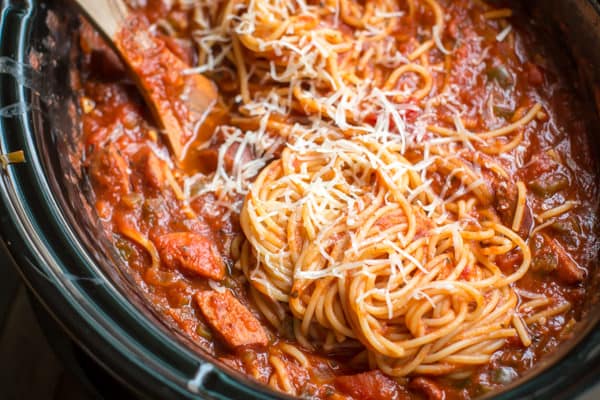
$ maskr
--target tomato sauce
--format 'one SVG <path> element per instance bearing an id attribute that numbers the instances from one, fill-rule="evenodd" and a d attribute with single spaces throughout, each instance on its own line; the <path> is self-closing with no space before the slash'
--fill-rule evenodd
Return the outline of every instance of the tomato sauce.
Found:
<path id="1" fill-rule="evenodd" d="M 472 0 L 441 1 L 448 16 L 446 40 L 457 40 L 449 73 L 436 72 L 435 82 L 459 87 L 457 101 L 465 106 L 465 127 L 473 131 L 490 130 L 510 123 L 537 101 L 544 110 L 531 125 L 521 128 L 523 142 L 507 155 L 489 157 L 508 169 L 513 181 L 523 181 L 531 192 L 521 234 L 525 238 L 532 230 L 537 216 L 568 201 L 576 205 L 565 214 L 529 238 L 533 259 L 529 272 L 516 284 L 517 290 L 546 295 L 571 305 L 566 311 L 530 328 L 533 343 L 526 348 L 516 337 L 495 353 L 490 363 L 463 377 L 412 376 L 393 379 L 376 370 L 356 370 L 350 362 L 355 353 L 325 355 L 302 349 L 310 368 L 300 367 L 286 351 L 285 343 L 293 343 L 293 326 L 274 329 L 257 309 L 242 271 L 234 268 L 243 238 L 238 215 L 210 191 L 186 202 L 185 178 L 191 170 L 180 166 L 121 62 L 86 22 L 82 22 L 80 37 L 82 67 L 81 112 L 86 168 L 93 190 L 96 213 L 123 260 L 122 269 L 132 277 L 147 300 L 173 329 L 183 332 L 202 349 L 232 367 L 267 385 L 275 368 L 269 360 L 274 354 L 287 365 L 294 386 L 304 388 L 298 394 L 323 398 L 408 399 L 465 399 L 496 391 L 521 376 L 571 338 L 576 324 L 586 315 L 595 275 L 598 250 L 596 214 L 598 194 L 597 175 L 583 110 L 568 72 L 558 67 L 543 38 L 535 34 L 522 15 L 510 19 L 514 35 L 502 41 L 496 40 L 500 22 L 486 20 Z M 176 37 L 158 32 L 154 36 L 178 61 L 192 67 L 197 61 L 192 40 L 192 10 L 151 0 L 139 12 L 152 23 L 166 18 L 177 31 Z M 495 194 L 494 205 L 500 219 L 510 226 L 516 199 L 514 188 L 504 187 L 490 174 L 488 183 Z M 196 171 L 211 172 L 215 170 L 221 141 L 195 154 Z M 229 105 L 238 89 L 222 71 L 211 76 Z M 452 127 L 453 111 L 451 105 L 434 109 L 441 124 Z M 520 263 L 519 254 L 510 254 L 497 263 L 505 273 Z M 395 36 L 418 36 L 417 25 L 399 25 Z M 422 9 L 420 24 L 432 24 L 433 15 Z M 214 289 L 212 281 L 219 281 L 229 290 L 224 294 Z M 433 184 L 442 186 L 447 179 L 440 173 Z M 493 105 L 489 101 L 491 91 L 500 101 Z M 417 117 L 410 111 L 406 116 L 407 124 Z M 437 51 L 438 62 L 444 65 L 444 55 Z M 253 160 L 253 154 L 247 153 L 245 162 Z M 485 61 L 474 58 L 485 53 Z"/>

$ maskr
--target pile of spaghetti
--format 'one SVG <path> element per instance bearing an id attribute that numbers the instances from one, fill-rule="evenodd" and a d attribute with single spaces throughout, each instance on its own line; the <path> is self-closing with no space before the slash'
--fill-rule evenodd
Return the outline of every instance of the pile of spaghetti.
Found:
<path id="1" fill-rule="evenodd" d="M 426 184 L 429 172 L 442 167 L 443 161 L 413 163 L 403 157 L 399 146 L 358 137 L 350 140 L 344 139 L 299 149 L 287 148 L 280 159 L 266 167 L 253 184 L 242 211 L 241 220 L 248 241 L 240 261 L 253 287 L 260 292 L 262 311 L 276 327 L 282 322 L 273 301 L 285 303 L 296 319 L 295 336 L 304 347 L 324 346 L 328 351 L 356 340 L 367 348 L 369 359 L 390 376 L 403 376 L 409 373 L 442 374 L 455 371 L 457 365 L 487 364 L 492 353 L 504 345 L 504 339 L 519 333 L 526 346 L 530 341 L 522 320 L 516 311 L 517 297 L 509 285 L 523 276 L 530 264 L 530 249 L 515 232 L 501 224 L 477 192 L 486 184 L 474 182 L 468 194 L 449 197 L 443 205 L 434 203 L 440 194 Z M 517 270 L 505 273 L 494 263 L 495 258 L 516 250 L 523 255 Z"/>
<path id="2" fill-rule="evenodd" d="M 527 324 L 562 311 L 549 299 L 536 297 L 530 307 L 519 307 L 514 284 L 528 271 L 532 257 L 525 237 L 518 236 L 526 213 L 526 186 L 516 181 L 518 197 L 510 225 L 503 224 L 493 206 L 496 182 L 514 185 L 506 168 L 494 155 L 508 154 L 522 142 L 525 128 L 548 117 L 540 104 L 532 100 L 520 102 L 514 115 L 484 130 L 473 131 L 487 123 L 477 111 L 460 101 L 460 92 L 472 90 L 468 79 L 460 86 L 451 71 L 459 68 L 463 77 L 474 70 L 460 64 L 474 61 L 456 56 L 457 39 L 445 24 L 444 8 L 435 0 L 375 1 L 329 0 L 318 2 L 271 0 L 231 0 L 224 2 L 181 2 L 183 7 L 194 7 L 200 66 L 189 73 L 206 73 L 218 82 L 232 116 L 228 124 L 219 127 L 221 142 L 217 171 L 209 177 L 202 174 L 186 179 L 184 191 L 190 200 L 210 190 L 239 215 L 246 240 L 236 267 L 242 269 L 251 286 L 251 297 L 266 319 L 277 329 L 292 317 L 294 337 L 303 348 L 334 352 L 351 348 L 357 364 L 369 364 L 392 376 L 416 374 L 455 374 L 489 362 L 493 353 L 504 345 L 507 338 L 516 337 L 527 347 L 531 342 Z M 495 10 L 480 1 L 473 1 L 478 11 L 499 28 L 496 40 L 515 44 L 506 18 L 511 10 Z M 235 161 L 229 170 L 225 168 L 227 155 Z M 254 160 L 242 163 L 248 149 Z M 499 260 L 514 260 L 507 269 Z"/>

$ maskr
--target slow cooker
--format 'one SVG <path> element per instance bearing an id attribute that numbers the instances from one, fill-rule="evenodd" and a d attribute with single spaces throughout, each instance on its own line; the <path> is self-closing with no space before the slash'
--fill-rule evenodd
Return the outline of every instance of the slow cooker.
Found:
<path id="1" fill-rule="evenodd" d="M 71 87 L 72 72 L 78 61 L 73 33 L 78 24 L 78 15 L 73 5 L 65 1 L 4 0 L 0 17 L 0 147 L 2 154 L 23 149 L 27 162 L 6 166 L 0 173 L 0 233 L 10 259 L 16 266 L 26 284 L 44 311 L 39 313 L 61 341 L 72 343 L 130 392 L 141 398 L 168 398 L 255 399 L 280 398 L 285 395 L 272 392 L 205 355 L 186 338 L 170 331 L 137 293 L 132 283 L 115 266 L 120 262 L 101 230 L 87 201 L 87 184 L 78 161 L 68 157 L 77 146 L 78 114 Z M 600 111 L 600 4 L 595 0 L 532 0 L 527 3 L 534 24 L 569 55 L 578 74 L 579 88 L 591 108 Z M 540 362 L 530 373 L 499 392 L 488 395 L 497 399 L 522 398 L 572 398 L 600 380 L 600 310 L 592 303 L 586 319 L 580 323 L 575 338 L 551 357 Z"/>

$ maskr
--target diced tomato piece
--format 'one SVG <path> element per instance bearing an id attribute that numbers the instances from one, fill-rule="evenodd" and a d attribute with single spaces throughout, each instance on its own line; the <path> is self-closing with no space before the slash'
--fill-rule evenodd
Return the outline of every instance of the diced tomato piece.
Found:
<path id="1" fill-rule="evenodd" d="M 514 250 L 507 253 L 498 255 L 495 260 L 497 265 L 500 269 L 500 270 L 506 274 L 512 274 L 521 264 L 523 260 L 523 255 L 521 251 L 516 251 Z"/>
<path id="2" fill-rule="evenodd" d="M 415 122 L 418 116 L 419 116 L 419 112 L 413 109 L 406 110 L 405 118 L 406 116 L 406 121 L 410 123 Z"/>
<path id="3" fill-rule="evenodd" d="M 185 232 L 177 232 L 160 236 L 156 241 L 156 245 L 163 263 L 168 267 L 174 269 L 182 269 L 196 273 L 204 277 L 217 280 L 223 279 L 225 272 L 225 266 L 216 245 L 209 237 L 195 233 Z"/>
<path id="4" fill-rule="evenodd" d="M 372 112 L 372 113 L 367 114 L 364 118 L 364 122 L 370 125 L 375 125 L 375 124 L 377 120 L 377 113 Z"/>
<path id="5" fill-rule="evenodd" d="M 340 376 L 336 377 L 334 383 L 336 387 L 339 391 L 356 399 L 365 400 L 386 400 L 393 399 L 402 400 L 411 398 L 406 390 L 392 379 L 388 377 L 378 370 L 371 371 L 354 375 Z"/>
<path id="6" fill-rule="evenodd" d="M 222 293 L 208 290 L 200 292 L 196 294 L 195 298 L 201 312 L 208 324 L 227 346 L 234 349 L 244 346 L 266 346 L 268 343 L 268 338 L 261 324 L 251 312 L 228 290 Z"/>

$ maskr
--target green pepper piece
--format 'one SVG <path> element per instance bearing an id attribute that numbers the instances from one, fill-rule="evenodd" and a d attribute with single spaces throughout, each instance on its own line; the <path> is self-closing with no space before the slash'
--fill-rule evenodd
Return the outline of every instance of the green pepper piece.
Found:
<path id="1" fill-rule="evenodd" d="M 558 266 L 558 259 L 555 254 L 549 252 L 547 253 L 543 253 L 538 255 L 532 260 L 532 264 L 531 266 L 532 270 L 540 272 L 549 273 L 555 270 Z"/>
<path id="2" fill-rule="evenodd" d="M 493 108 L 494 114 L 499 117 L 505 118 L 507 120 L 513 119 L 512 118 L 514 114 L 514 110 L 510 108 L 504 106 L 498 105 L 494 105 Z"/>
<path id="3" fill-rule="evenodd" d="M 498 66 L 491 67 L 487 69 L 486 74 L 489 80 L 495 80 L 502 88 L 506 89 L 512 86 L 514 81 L 512 76 L 505 66 L 501 65 L 496 65 Z"/>
<path id="4" fill-rule="evenodd" d="M 541 178 L 531 181 L 528 185 L 533 192 L 537 195 L 547 197 L 552 195 L 568 187 L 569 185 L 569 180 L 564 175 L 560 174 L 554 174 L 549 177 L 545 178 Z"/>
<path id="5" fill-rule="evenodd" d="M 212 334 L 210 330 L 205 326 L 201 323 L 199 323 L 196 328 L 196 333 L 201 337 L 207 340 L 211 340 L 212 338 Z"/>

